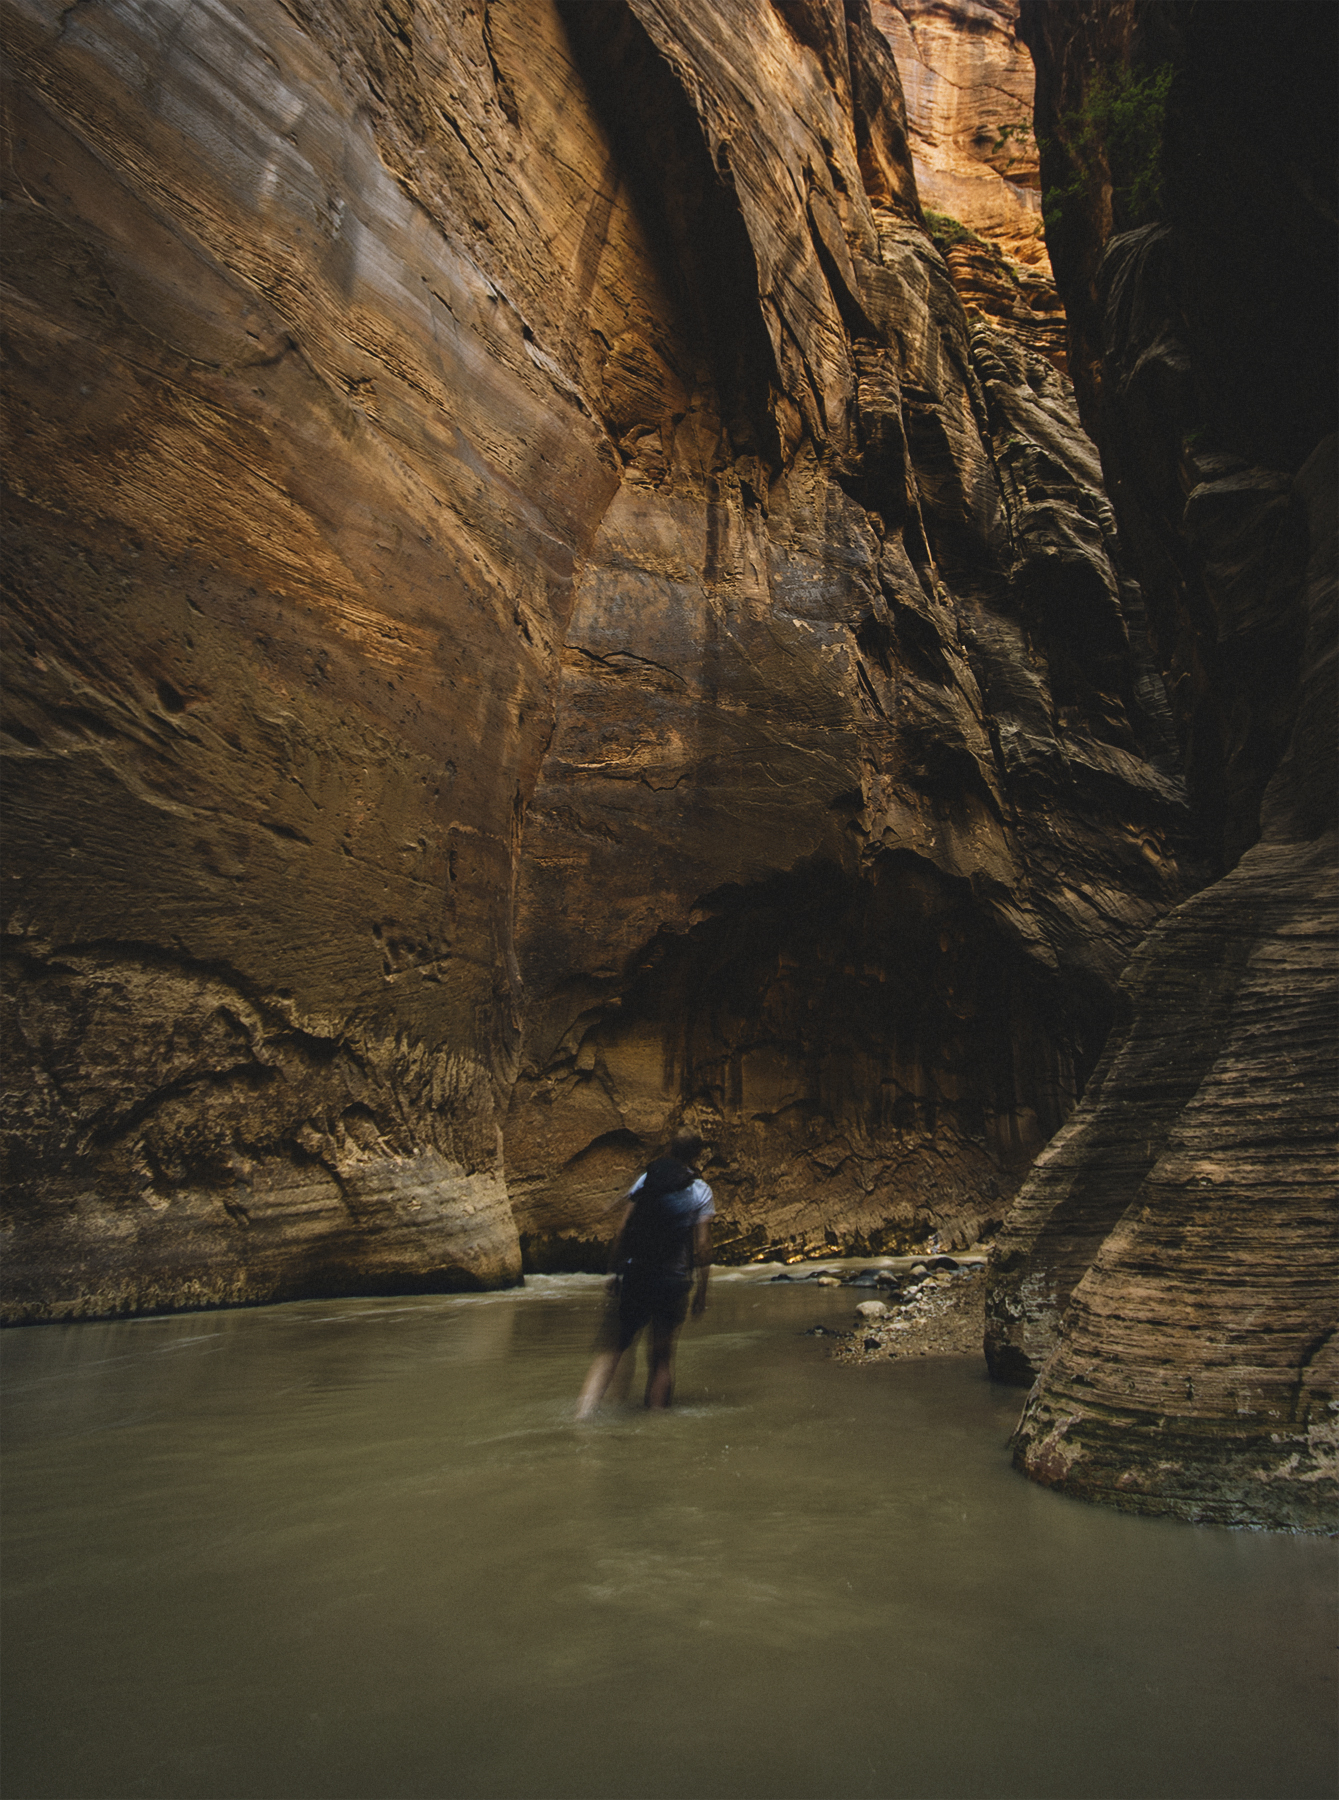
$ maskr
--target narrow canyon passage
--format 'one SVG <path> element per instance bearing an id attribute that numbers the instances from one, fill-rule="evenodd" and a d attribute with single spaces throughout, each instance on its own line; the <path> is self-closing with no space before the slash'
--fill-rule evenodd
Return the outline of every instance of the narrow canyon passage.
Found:
<path id="1" fill-rule="evenodd" d="M 1330 1800 L 1336 1768 L 1334 1534 L 1339 1528 L 1339 695 L 1339 5 L 1303 0 L 0 0 L 4 459 L 0 1113 L 6 1797 L 30 1800 Z M 682 1332 L 677 1405 L 658 1416 L 620 1396 L 579 1424 L 619 1206 L 644 1170 L 622 1295 L 651 1313 L 657 1383 L 713 1190 L 711 1305 Z M 829 1258 L 883 1263 L 879 1301 L 795 1278 Z"/>
<path id="2" fill-rule="evenodd" d="M 851 1293 L 769 1284 L 766 1270 L 717 1272 L 711 1307 L 680 1345 L 678 1408 L 654 1418 L 626 1403 L 579 1428 L 572 1409 L 602 1304 L 594 1277 L 531 1277 L 526 1289 L 487 1296 L 315 1301 L 244 1311 L 6 1333 L 8 1793 L 26 1800 L 535 1800 L 702 1800 L 888 1800 L 1324 1800 L 1333 1792 L 1334 1547 L 1313 1537 L 1228 1532 L 1118 1514 L 1039 1489 L 1010 1468 L 1006 1443 L 1017 1406 L 966 1356 L 842 1368 L 806 1330 L 850 1324 Z"/>
<path id="3" fill-rule="evenodd" d="M 1339 1521 L 1339 873 L 1335 755 L 1339 603 L 1339 5 L 1296 0 L 3 0 L 3 916 L 0 920 L 0 1315 L 5 1391 L 7 1781 L 14 1800 L 883 1799 L 1306 1800 L 1333 1791 L 1333 1544 Z M 713 1305 L 683 1336 L 680 1407 L 656 1420 L 623 1403 L 575 1427 L 611 1236 L 631 1180 L 686 1136 L 713 1191 Z M 839 1360 L 811 1326 L 853 1326 L 851 1294 L 767 1280 L 770 1267 L 979 1250 L 971 1319 L 903 1357 L 923 1298 L 891 1283 Z"/>

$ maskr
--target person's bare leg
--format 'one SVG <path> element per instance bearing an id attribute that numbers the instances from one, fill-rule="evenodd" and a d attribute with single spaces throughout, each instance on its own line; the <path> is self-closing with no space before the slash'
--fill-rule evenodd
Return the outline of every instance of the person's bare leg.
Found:
<path id="1" fill-rule="evenodd" d="M 623 1355 L 602 1400 L 602 1405 L 628 1403 L 637 1374 L 637 1348 L 634 1342 Z"/>
<path id="2" fill-rule="evenodd" d="M 659 1326 L 653 1325 L 650 1352 L 650 1367 L 645 1397 L 645 1407 L 662 1410 L 670 1405 L 672 1397 L 673 1375 L 674 1328 L 664 1332 Z"/>
<path id="3" fill-rule="evenodd" d="M 589 1418 L 595 1411 L 614 1377 L 622 1352 L 612 1349 L 599 1352 L 593 1362 L 580 1395 L 577 1414 L 578 1419 Z"/>

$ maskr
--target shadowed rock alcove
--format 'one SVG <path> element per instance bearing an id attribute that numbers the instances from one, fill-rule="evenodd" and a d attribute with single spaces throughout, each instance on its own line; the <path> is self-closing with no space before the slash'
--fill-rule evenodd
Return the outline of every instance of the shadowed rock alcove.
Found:
<path id="1" fill-rule="evenodd" d="M 709 1138 L 720 1219 L 715 1247 L 720 1261 L 840 1249 L 866 1254 L 905 1248 L 937 1231 L 947 1247 L 966 1245 L 998 1222 L 1023 1171 L 1070 1111 L 1107 1033 L 1107 993 L 1094 982 L 1086 1006 L 1075 984 L 1058 983 L 985 924 L 972 896 L 916 860 L 889 853 L 862 879 L 821 864 L 708 896 L 683 933 L 662 932 L 637 957 L 625 986 L 604 1001 L 594 999 L 536 1067 L 521 1071 L 507 1128 L 509 1183 L 526 1253 L 534 1266 L 601 1267 L 610 1208 L 654 1145 L 682 1122 Z"/>

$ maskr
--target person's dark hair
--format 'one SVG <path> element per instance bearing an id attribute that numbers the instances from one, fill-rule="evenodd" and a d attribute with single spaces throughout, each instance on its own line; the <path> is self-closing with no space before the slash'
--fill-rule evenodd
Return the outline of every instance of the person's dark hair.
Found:
<path id="1" fill-rule="evenodd" d="M 676 1160 L 692 1167 L 705 1147 L 704 1139 L 694 1134 L 681 1134 L 672 1141 L 669 1150 L 669 1155 Z"/>

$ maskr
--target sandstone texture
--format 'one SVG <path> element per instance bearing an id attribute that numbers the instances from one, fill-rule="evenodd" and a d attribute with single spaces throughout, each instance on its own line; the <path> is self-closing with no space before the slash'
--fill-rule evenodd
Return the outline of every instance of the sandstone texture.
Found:
<path id="1" fill-rule="evenodd" d="M 1034 71 L 1028 52 L 1016 35 L 1018 0 L 873 0 L 870 15 L 894 52 L 906 105 L 909 141 L 919 197 L 925 208 L 950 216 L 996 244 L 1013 259 L 1049 277 L 1050 269 L 1042 226 L 1039 156 L 1032 130 Z"/>
<path id="2" fill-rule="evenodd" d="M 827 0 L 585 0 L 53 4 L 9 0 L 5 215 L 7 404 L 6 1317 L 36 1319 L 324 1293 L 504 1283 L 531 1267 L 598 1266 L 619 1188 L 671 1128 L 688 1122 L 713 1140 L 723 1254 L 976 1239 L 1069 1112 L 1107 1037 L 1119 972 L 1144 934 L 1197 881 L 1174 730 L 1094 450 L 1056 368 L 1001 320 L 969 315 L 920 214 L 894 55 L 864 6 Z"/>
<path id="3" fill-rule="evenodd" d="M 1015 1440 L 1019 1465 L 1039 1480 L 1126 1507 L 1216 1522 L 1311 1528 L 1335 1524 L 1339 1156 L 1336 1152 L 1336 646 L 1333 143 L 1332 8 L 1104 9 L 1024 4 L 1022 23 L 1039 61 L 1039 105 L 1072 119 L 1078 73 L 1095 40 L 1133 60 L 1163 55 L 1173 72 L 1165 124 L 1161 215 L 1110 235 L 1109 199 L 1080 196 L 1052 253 L 1072 308 L 1071 359 L 1143 590 L 1182 735 L 1202 849 L 1226 872 L 1157 925 L 1126 972 L 1120 1019 L 1082 1105 L 1041 1157 L 993 1251 L 986 1354 L 999 1377 L 1034 1384 Z"/>
<path id="4" fill-rule="evenodd" d="M 908 137 L 919 196 L 932 232 L 967 307 L 1005 324 L 1010 333 L 1064 370 L 1066 333 L 1063 308 L 1052 279 L 1042 226 L 1039 155 L 1031 124 L 1034 80 L 1032 61 L 1016 33 L 1017 0 L 872 0 L 871 17 L 894 53 L 906 103 Z"/>
<path id="5" fill-rule="evenodd" d="M 635 9 L 645 34 L 609 24 L 587 48 L 593 92 L 627 98 L 610 129 L 620 144 L 657 117 L 655 181 L 644 203 L 662 237 L 697 190 L 717 205 L 703 147 L 732 120 L 727 160 L 738 204 L 719 217 L 720 244 L 697 292 L 696 231 L 680 243 L 681 331 L 712 315 L 722 267 L 760 271 L 763 345 L 745 276 L 736 338 L 702 353 L 683 420 L 653 396 L 622 436 L 633 460 L 585 564 L 564 654 L 556 728 L 526 819 L 517 940 L 529 1013 L 507 1128 L 507 1178 L 528 1254 L 539 1263 L 593 1260 L 609 1200 L 658 1134 L 682 1116 L 715 1144 L 720 1253 L 734 1258 L 817 1244 L 877 1251 L 939 1228 L 949 1242 L 971 1242 L 1068 1107 L 1103 1032 L 1110 975 L 1175 874 L 1180 797 L 1161 691 L 1130 642 L 1140 598 L 1123 577 L 1095 462 L 1055 371 L 984 324 L 970 330 L 942 265 L 918 225 L 897 121 L 875 159 L 844 121 L 845 73 L 820 9 L 751 13 L 752 30 L 722 40 L 719 9 Z M 897 80 L 877 37 L 848 40 L 855 90 L 861 56 L 874 61 L 885 96 Z M 809 117 L 770 102 L 788 64 L 806 71 Z M 764 370 L 746 417 L 719 372 Z M 664 70 L 691 68 L 691 113 Z M 1122 875 L 1103 875 L 1115 835 Z"/>

